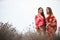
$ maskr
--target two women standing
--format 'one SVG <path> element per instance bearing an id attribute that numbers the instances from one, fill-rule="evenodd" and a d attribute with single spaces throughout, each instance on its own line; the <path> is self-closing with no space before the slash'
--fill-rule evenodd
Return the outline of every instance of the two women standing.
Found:
<path id="1" fill-rule="evenodd" d="M 44 15 L 43 8 L 41 7 L 39 8 L 38 9 L 38 13 L 35 17 L 35 21 L 36 27 L 37 32 L 42 35 L 42 34 L 46 33 L 48 38 L 47 39 L 47 40 L 51 40 L 53 37 L 53 36 L 57 29 L 57 21 L 55 17 L 52 12 L 51 8 L 49 7 L 46 8 L 47 15 L 48 15 L 46 19 Z"/>

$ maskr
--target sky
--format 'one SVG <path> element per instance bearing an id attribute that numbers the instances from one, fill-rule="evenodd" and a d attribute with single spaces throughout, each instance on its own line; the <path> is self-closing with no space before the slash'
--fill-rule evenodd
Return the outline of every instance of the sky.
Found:
<path id="1" fill-rule="evenodd" d="M 56 19 L 57 19 L 58 27 L 60 26 L 60 17 L 59 19 L 60 13 L 60 0 L 0 0 L 0 22 L 5 22 L 3 23 L 8 22 L 14 26 L 18 32 L 27 32 L 27 29 L 28 31 L 30 27 L 31 31 L 33 31 L 34 30 L 33 25 L 35 28 L 35 22 L 34 18 L 35 16 L 38 12 L 38 8 L 41 7 L 44 9 L 45 16 L 47 16 L 46 13 L 46 7 L 51 7 L 54 15 L 55 15 Z M 32 22 L 33 22 L 33 23 L 32 24 Z"/>

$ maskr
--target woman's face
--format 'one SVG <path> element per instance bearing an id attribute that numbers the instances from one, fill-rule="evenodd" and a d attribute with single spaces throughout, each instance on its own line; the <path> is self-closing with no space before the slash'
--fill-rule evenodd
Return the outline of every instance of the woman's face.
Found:
<path id="1" fill-rule="evenodd" d="M 43 10 L 42 7 L 38 12 L 40 15 L 43 11 Z"/>
<path id="2" fill-rule="evenodd" d="M 49 9 L 47 7 L 46 9 L 47 15 L 49 13 Z"/>

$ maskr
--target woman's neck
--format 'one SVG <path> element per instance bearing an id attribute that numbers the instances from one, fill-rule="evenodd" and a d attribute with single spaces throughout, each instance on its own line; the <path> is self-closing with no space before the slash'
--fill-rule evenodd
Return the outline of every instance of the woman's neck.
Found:
<path id="1" fill-rule="evenodd" d="M 47 15 L 50 16 L 54 14 L 52 14 Z"/>
<path id="2" fill-rule="evenodd" d="M 41 13 L 38 13 L 39 16 L 41 16 Z"/>
<path id="3" fill-rule="evenodd" d="M 42 18 L 44 17 L 42 15 L 38 13 L 38 15 Z"/>

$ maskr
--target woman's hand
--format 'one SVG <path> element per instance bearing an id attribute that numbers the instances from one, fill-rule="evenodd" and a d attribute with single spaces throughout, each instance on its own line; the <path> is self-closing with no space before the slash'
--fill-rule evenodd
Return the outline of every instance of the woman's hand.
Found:
<path id="1" fill-rule="evenodd" d="M 41 24 L 39 28 L 40 30 L 41 32 L 43 30 L 42 26 L 43 27 Z"/>

